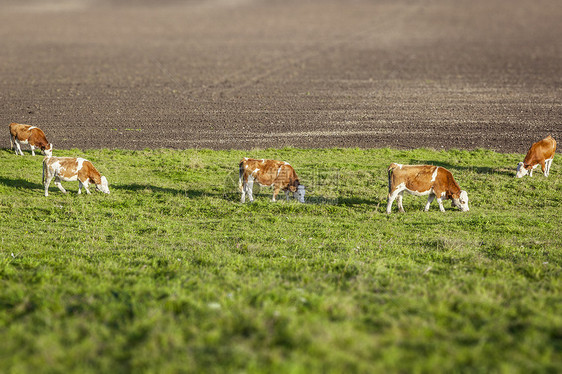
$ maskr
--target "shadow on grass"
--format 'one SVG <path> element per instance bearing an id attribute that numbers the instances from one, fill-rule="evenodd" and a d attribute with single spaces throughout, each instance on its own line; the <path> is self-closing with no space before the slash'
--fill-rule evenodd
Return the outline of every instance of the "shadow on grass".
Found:
<path id="1" fill-rule="evenodd" d="M 364 204 L 373 206 L 379 208 L 377 207 L 382 204 L 380 200 L 371 199 L 367 199 L 359 197 L 339 197 L 336 199 L 339 205 L 349 206 L 352 205 L 364 205 Z"/>
<path id="2" fill-rule="evenodd" d="M 479 174 L 489 174 L 502 175 L 514 177 L 515 175 L 515 166 L 513 170 L 507 170 L 503 168 L 480 167 L 478 166 L 462 166 L 450 164 L 446 162 L 437 161 L 433 160 L 424 160 L 422 161 L 415 162 L 417 164 L 425 164 L 438 166 L 443 167 L 450 170 L 460 170 L 473 171 Z"/>
<path id="3" fill-rule="evenodd" d="M 128 184 L 126 185 L 110 185 L 110 189 L 126 191 L 135 192 L 144 191 L 174 195 L 175 196 L 183 196 L 189 198 L 196 198 L 206 196 L 222 197 L 224 194 L 202 190 L 177 189 L 173 188 L 162 187 L 150 185 L 140 184 Z"/>
<path id="4" fill-rule="evenodd" d="M 8 187 L 16 188 L 37 189 L 43 189 L 42 185 L 37 183 L 33 183 L 23 179 L 11 179 L 0 177 L 0 184 L 2 184 Z"/>

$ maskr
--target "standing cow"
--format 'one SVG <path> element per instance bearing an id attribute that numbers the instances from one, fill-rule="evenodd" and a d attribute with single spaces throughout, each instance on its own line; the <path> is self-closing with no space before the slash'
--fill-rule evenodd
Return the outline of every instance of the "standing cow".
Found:
<path id="1" fill-rule="evenodd" d="M 523 162 L 520 162 L 517 167 L 516 177 L 520 178 L 528 174 L 531 178 L 534 169 L 540 165 L 545 177 L 548 177 L 550 169 L 556 149 L 556 140 L 549 135 L 545 138 L 533 144 L 530 148 Z"/>
<path id="2" fill-rule="evenodd" d="M 35 156 L 34 148 L 39 148 L 44 155 L 48 156 L 52 156 L 52 144 L 48 142 L 44 133 L 42 130 L 34 126 L 16 123 L 12 123 L 9 125 L 10 131 L 10 137 L 11 149 L 14 149 L 15 144 L 15 153 L 23 156 L 23 153 L 21 149 L 21 144 L 29 144 L 31 149 L 32 155 Z"/>
<path id="3" fill-rule="evenodd" d="M 454 179 L 452 173 L 443 167 L 428 165 L 404 165 L 391 163 L 388 170 L 389 193 L 388 195 L 387 214 L 391 214 L 391 208 L 394 201 L 397 197 L 399 211 L 404 212 L 402 201 L 404 191 L 417 196 L 429 195 L 424 211 L 428 211 L 432 201 L 436 198 L 441 212 L 445 211 L 442 202 L 443 198 L 452 200 L 452 205 L 464 211 L 469 211 L 468 200 L 468 195 L 466 191 L 462 190 Z"/>
<path id="4" fill-rule="evenodd" d="M 305 189 L 304 185 L 300 184 L 299 178 L 291 165 L 287 162 L 272 160 L 243 158 L 239 164 L 239 186 L 241 193 L 241 201 L 243 204 L 247 193 L 251 203 L 254 200 L 252 191 L 254 179 L 261 186 L 274 186 L 272 201 L 275 201 L 280 190 L 285 191 L 287 200 L 291 191 L 293 195 L 299 202 L 304 203 Z"/>
<path id="5" fill-rule="evenodd" d="M 43 161 L 43 181 L 45 196 L 48 196 L 48 188 L 52 179 L 55 178 L 55 184 L 63 193 L 67 193 L 60 181 L 79 181 L 79 187 L 78 194 L 80 194 L 83 186 L 89 195 L 90 193 L 88 187 L 89 183 L 94 183 L 97 190 L 108 194 L 110 193 L 106 177 L 101 175 L 96 169 L 91 162 L 83 158 L 65 157 L 46 157 Z"/>

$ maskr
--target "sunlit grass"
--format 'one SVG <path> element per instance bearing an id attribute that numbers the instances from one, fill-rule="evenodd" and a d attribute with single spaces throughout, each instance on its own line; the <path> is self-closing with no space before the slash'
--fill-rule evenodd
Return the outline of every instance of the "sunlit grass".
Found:
<path id="1" fill-rule="evenodd" d="M 0 356 L 0 372 L 92 372 L 241 371 L 250 372 L 525 371 L 557 371 L 562 363 L 562 238 L 558 234 L 562 212 L 562 184 L 556 158 L 548 179 L 539 172 L 532 178 L 514 179 L 514 168 L 523 156 L 481 150 L 469 151 L 325 149 L 307 150 L 287 148 L 249 151 L 171 150 L 123 151 L 119 150 L 59 151 L 56 155 L 86 156 L 109 180 L 111 194 L 77 195 L 77 182 L 63 183 L 69 193 L 64 195 L 52 184 L 47 199 L 41 187 L 41 157 L 17 157 L 6 150 L 0 151 L 0 329 L 3 340 Z M 405 214 L 385 214 L 389 162 L 434 164 L 447 167 L 470 196 L 470 212 L 462 213 L 445 204 L 447 212 L 441 214 L 435 202 L 428 213 L 422 211 L 426 199 L 405 195 Z M 307 204 L 281 201 L 271 204 L 271 189 L 259 189 L 255 204 L 239 204 L 237 163 L 244 156 L 290 161 L 307 187 Z"/>

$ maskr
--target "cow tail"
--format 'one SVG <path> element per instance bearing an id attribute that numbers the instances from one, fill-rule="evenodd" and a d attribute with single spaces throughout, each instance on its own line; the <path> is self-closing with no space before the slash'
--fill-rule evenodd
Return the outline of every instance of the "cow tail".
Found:
<path id="1" fill-rule="evenodd" d="M 388 169 L 388 183 L 389 195 L 391 192 L 391 179 L 393 171 L 398 165 L 394 163 L 391 163 Z"/>
<path id="2" fill-rule="evenodd" d="M 243 162 L 242 160 L 239 164 L 239 189 L 241 193 L 243 189 L 243 176 L 244 170 L 243 166 Z"/>
<path id="3" fill-rule="evenodd" d="M 42 185 L 46 184 L 45 183 L 45 171 L 46 165 L 45 161 L 43 161 L 42 176 Z"/>

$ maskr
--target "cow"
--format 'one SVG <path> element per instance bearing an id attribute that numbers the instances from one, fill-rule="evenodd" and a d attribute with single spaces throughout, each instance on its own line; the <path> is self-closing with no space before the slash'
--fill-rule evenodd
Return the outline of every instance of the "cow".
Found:
<path id="1" fill-rule="evenodd" d="M 274 188 L 272 200 L 274 203 L 280 190 L 284 190 L 288 201 L 290 192 L 293 192 L 293 196 L 300 202 L 304 204 L 305 186 L 301 184 L 297 175 L 293 168 L 289 163 L 275 160 L 243 158 L 239 164 L 239 188 L 241 192 L 241 202 L 244 203 L 247 193 L 251 203 L 254 200 L 252 191 L 254 180 L 261 186 L 273 186 Z"/>
<path id="2" fill-rule="evenodd" d="M 53 147 L 51 143 L 48 142 L 43 131 L 37 127 L 29 125 L 14 123 L 9 124 L 10 132 L 10 139 L 11 149 L 15 149 L 15 153 L 23 156 L 23 153 L 21 149 L 21 144 L 29 144 L 30 146 L 32 155 L 35 156 L 34 148 L 39 148 L 44 155 L 51 156 Z"/>
<path id="3" fill-rule="evenodd" d="M 42 180 L 44 188 L 45 196 L 48 196 L 48 188 L 52 179 L 55 178 L 55 184 L 64 194 L 66 191 L 61 184 L 61 181 L 79 181 L 79 185 L 78 194 L 81 194 L 82 187 L 90 194 L 88 187 L 89 183 L 95 183 L 96 189 L 106 194 L 110 193 L 106 177 L 101 175 L 96 169 L 91 162 L 83 158 L 67 157 L 45 157 L 43 161 L 43 176 Z"/>
<path id="4" fill-rule="evenodd" d="M 516 178 L 521 178 L 528 174 L 531 178 L 534 169 L 540 164 L 545 177 L 549 176 L 550 169 L 556 149 L 556 140 L 549 135 L 545 138 L 533 144 L 530 148 L 525 157 L 523 162 L 519 162 L 516 173 Z"/>
<path id="5" fill-rule="evenodd" d="M 445 212 L 442 202 L 443 198 L 452 200 L 452 205 L 464 211 L 469 211 L 468 200 L 468 195 L 466 191 L 460 189 L 451 172 L 442 167 L 430 165 L 403 165 L 395 163 L 391 163 L 388 169 L 388 174 L 389 192 L 386 213 L 390 215 L 392 205 L 395 199 L 398 198 L 398 208 L 400 212 L 404 212 L 402 201 L 404 191 L 417 196 L 429 195 L 424 211 L 428 211 L 432 201 L 436 198 L 439 205 L 440 211 Z"/>

